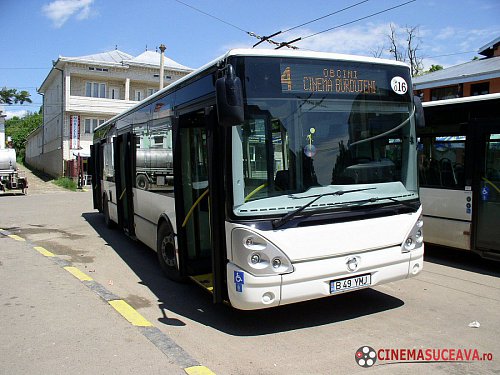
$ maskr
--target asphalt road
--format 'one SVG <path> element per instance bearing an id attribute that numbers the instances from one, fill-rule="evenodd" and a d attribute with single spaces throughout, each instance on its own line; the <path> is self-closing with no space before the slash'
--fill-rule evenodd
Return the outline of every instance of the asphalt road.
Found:
<path id="1" fill-rule="evenodd" d="M 44 359 L 43 373 L 62 373 L 69 368 L 79 373 L 174 373 L 187 367 L 178 357 L 189 358 L 203 366 L 200 370 L 223 374 L 350 374 L 355 373 L 436 374 L 500 374 L 500 280 L 499 264 L 479 259 L 473 255 L 427 247 L 426 260 L 422 274 L 415 278 L 325 299 L 254 312 L 236 311 L 225 305 L 212 305 L 210 296 L 193 284 L 176 284 L 163 277 L 157 264 L 155 253 L 116 230 L 107 229 L 100 214 L 92 208 L 91 192 L 64 192 L 55 194 L 0 197 L 0 228 L 5 230 L 0 237 L 0 301 L 2 342 L 0 356 L 9 360 L 0 362 L 0 373 L 33 373 L 36 366 L 27 362 Z M 153 340 L 147 340 L 139 328 L 133 327 L 98 295 L 55 263 L 34 250 L 32 246 L 41 246 L 91 277 L 111 294 L 124 300 L 160 331 L 164 338 L 181 351 L 173 354 Z M 471 349 L 492 356 L 493 360 L 427 363 L 413 363 L 380 359 L 369 370 L 356 364 L 355 353 L 364 345 L 376 349 L 443 349 Z M 64 329 L 47 329 L 57 323 L 47 317 L 57 317 Z M 13 234 L 29 241 L 24 244 L 4 234 Z M 58 350 L 50 350 L 49 341 L 59 343 Z M 481 323 L 479 328 L 468 327 L 473 320 Z M 41 312 L 33 317 L 38 305 Z M 74 319 L 78 310 L 81 320 Z"/>

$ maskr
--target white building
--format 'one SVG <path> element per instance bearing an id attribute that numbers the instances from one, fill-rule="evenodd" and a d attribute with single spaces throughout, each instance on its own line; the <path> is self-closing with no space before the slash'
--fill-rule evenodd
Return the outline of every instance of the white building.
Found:
<path id="1" fill-rule="evenodd" d="M 77 154 L 84 158 L 84 170 L 87 170 L 86 159 L 90 154 L 90 146 L 92 142 L 93 130 L 99 124 L 131 107 L 144 98 L 159 90 L 160 80 L 160 52 L 147 51 L 136 57 L 118 50 L 78 57 L 59 57 L 46 77 L 38 91 L 43 97 L 43 126 L 37 129 L 29 135 L 26 147 L 26 161 L 30 165 L 53 176 L 71 175 L 76 177 L 76 165 L 74 161 Z M 166 57 L 164 57 L 164 86 L 168 85 L 192 71 L 193 70 Z"/>

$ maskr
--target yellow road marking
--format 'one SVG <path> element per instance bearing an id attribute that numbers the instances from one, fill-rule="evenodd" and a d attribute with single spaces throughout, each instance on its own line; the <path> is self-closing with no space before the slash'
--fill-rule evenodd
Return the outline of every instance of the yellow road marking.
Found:
<path id="1" fill-rule="evenodd" d="M 67 267 L 62 267 L 74 276 L 81 281 L 92 281 L 93 279 L 89 276 L 84 273 L 77 268 L 72 266 L 65 266 Z"/>
<path id="2" fill-rule="evenodd" d="M 204 366 L 191 366 L 193 367 L 185 368 L 184 371 L 189 375 L 215 375 L 215 373 L 211 371 L 211 370 Z"/>
<path id="3" fill-rule="evenodd" d="M 43 255 L 47 257 L 53 257 L 56 255 L 42 247 L 38 246 L 36 246 L 33 248 Z"/>
<path id="4" fill-rule="evenodd" d="M 24 242 L 27 241 L 23 238 L 19 236 L 15 235 L 9 235 L 7 236 L 17 241 L 21 241 Z"/>
<path id="5" fill-rule="evenodd" d="M 132 307 L 128 303 L 123 300 L 113 300 L 108 302 L 112 307 L 134 326 L 146 327 L 154 326 Z"/>

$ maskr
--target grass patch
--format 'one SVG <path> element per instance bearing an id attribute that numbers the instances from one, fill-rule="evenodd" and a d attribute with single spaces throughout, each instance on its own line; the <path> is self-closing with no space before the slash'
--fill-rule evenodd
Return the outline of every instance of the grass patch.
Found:
<path id="1" fill-rule="evenodd" d="M 61 177 L 53 181 L 53 183 L 59 186 L 72 191 L 76 191 L 77 190 L 77 186 L 76 182 L 72 179 L 67 177 Z"/>

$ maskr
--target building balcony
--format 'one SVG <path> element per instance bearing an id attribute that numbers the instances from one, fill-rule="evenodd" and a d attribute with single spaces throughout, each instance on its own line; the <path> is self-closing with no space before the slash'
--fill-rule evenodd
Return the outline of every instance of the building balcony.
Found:
<path id="1" fill-rule="evenodd" d="M 137 101 L 123 100 L 77 96 L 70 96 L 64 111 L 78 113 L 90 113 L 98 115 L 114 116 L 130 108 L 138 103 Z"/>

